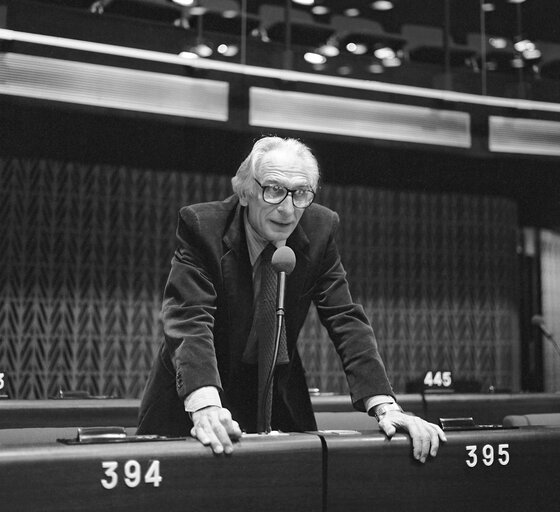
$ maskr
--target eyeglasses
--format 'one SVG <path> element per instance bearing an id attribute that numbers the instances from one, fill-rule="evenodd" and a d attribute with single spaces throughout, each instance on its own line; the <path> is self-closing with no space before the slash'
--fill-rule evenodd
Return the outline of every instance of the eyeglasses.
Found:
<path id="1" fill-rule="evenodd" d="M 257 183 L 262 189 L 262 197 L 264 201 L 270 204 L 280 204 L 286 198 L 288 194 L 291 194 L 293 206 L 297 208 L 306 208 L 312 204 L 316 193 L 310 189 L 286 189 L 288 188 L 276 184 L 270 185 L 262 185 L 259 181 L 255 179 Z"/>

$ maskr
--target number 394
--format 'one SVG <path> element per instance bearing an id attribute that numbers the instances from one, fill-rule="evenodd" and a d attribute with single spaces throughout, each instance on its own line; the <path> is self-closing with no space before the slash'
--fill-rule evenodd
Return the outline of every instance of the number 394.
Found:
<path id="1" fill-rule="evenodd" d="M 479 462 L 479 457 L 485 466 L 492 466 L 496 460 L 500 465 L 504 466 L 508 464 L 510 460 L 509 448 L 509 444 L 505 443 L 498 445 L 497 453 L 492 445 L 488 444 L 484 445 L 480 450 L 480 457 L 478 450 L 480 448 L 476 445 L 467 445 L 466 449 L 468 457 L 465 461 L 468 467 L 474 468 Z"/>
<path id="2" fill-rule="evenodd" d="M 147 484 L 151 484 L 155 487 L 159 487 L 162 478 L 160 475 L 160 465 L 159 460 L 152 460 L 146 472 L 142 476 L 142 471 L 140 463 L 135 460 L 129 460 L 124 463 L 123 470 L 124 482 L 127 487 L 134 488 L 138 486 L 143 481 Z M 117 485 L 119 481 L 119 475 L 118 471 L 119 463 L 115 461 L 102 462 L 102 466 L 106 478 L 101 479 L 102 486 L 106 489 L 114 489 Z"/>

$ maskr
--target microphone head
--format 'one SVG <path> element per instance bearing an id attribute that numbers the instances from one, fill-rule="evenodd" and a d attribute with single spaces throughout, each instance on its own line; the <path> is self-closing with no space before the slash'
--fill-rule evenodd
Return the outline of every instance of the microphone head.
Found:
<path id="1" fill-rule="evenodd" d="M 539 327 L 543 327 L 545 325 L 544 318 L 540 315 L 534 315 L 531 320 L 532 325 Z"/>
<path id="2" fill-rule="evenodd" d="M 290 247 L 284 246 L 279 248 L 274 252 L 272 256 L 271 263 L 273 267 L 276 272 L 285 272 L 286 275 L 288 275 L 292 272 L 295 267 L 296 263 L 296 257 L 294 251 Z"/>

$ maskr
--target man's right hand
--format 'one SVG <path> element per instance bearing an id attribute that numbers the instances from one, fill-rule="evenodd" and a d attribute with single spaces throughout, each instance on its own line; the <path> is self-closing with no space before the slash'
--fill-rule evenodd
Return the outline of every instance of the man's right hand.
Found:
<path id="1" fill-rule="evenodd" d="M 190 432 L 191 436 L 199 440 L 202 444 L 206 446 L 210 445 L 215 454 L 230 454 L 233 450 L 233 442 L 238 441 L 242 434 L 239 424 L 233 419 L 228 409 L 216 406 L 209 406 L 198 410 L 192 413 L 193 426 Z"/>

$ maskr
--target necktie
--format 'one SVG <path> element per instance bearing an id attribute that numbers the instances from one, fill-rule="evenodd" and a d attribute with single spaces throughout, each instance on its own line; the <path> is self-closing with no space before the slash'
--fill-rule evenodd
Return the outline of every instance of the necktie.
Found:
<path id="1" fill-rule="evenodd" d="M 272 405 L 272 382 L 267 393 L 266 386 L 267 378 L 271 372 L 274 354 L 276 315 L 277 274 L 271 263 L 271 258 L 276 248 L 270 243 L 261 254 L 261 263 L 260 267 L 261 279 L 260 288 L 255 309 L 254 324 L 257 337 L 258 349 L 258 410 L 257 422 L 258 432 L 270 432 Z M 276 364 L 284 364 L 288 362 L 286 335 L 284 324 L 282 324 L 280 343 Z"/>

